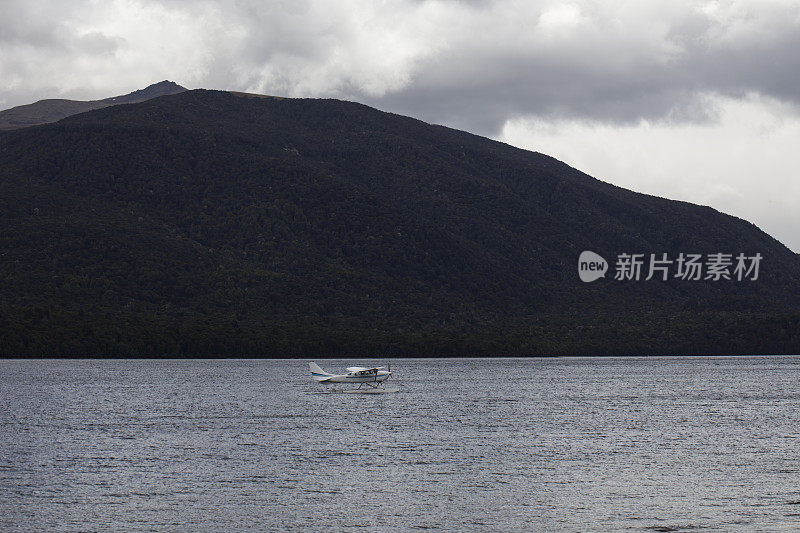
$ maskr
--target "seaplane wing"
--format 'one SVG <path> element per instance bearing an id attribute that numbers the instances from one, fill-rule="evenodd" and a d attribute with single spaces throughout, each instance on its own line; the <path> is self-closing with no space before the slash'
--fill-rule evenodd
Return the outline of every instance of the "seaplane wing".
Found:
<path id="1" fill-rule="evenodd" d="M 347 371 L 350 373 L 362 372 L 373 371 L 381 370 L 385 368 L 386 367 L 381 366 L 379 367 L 373 367 L 369 368 L 365 367 L 347 367 Z"/>

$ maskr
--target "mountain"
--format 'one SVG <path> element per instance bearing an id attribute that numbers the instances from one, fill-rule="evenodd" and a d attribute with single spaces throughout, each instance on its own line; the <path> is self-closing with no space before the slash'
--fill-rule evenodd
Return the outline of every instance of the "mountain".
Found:
<path id="1" fill-rule="evenodd" d="M 552 158 L 459 131 L 343 101 L 277 98 L 217 91 L 197 90 L 79 114 L 55 123 L 0 134 L 0 353 L 9 356 L 146 356 L 580 355 L 800 353 L 800 257 L 750 223 L 702 206 L 640 194 L 601 182 Z M 655 279 L 614 280 L 615 264 L 622 253 L 677 259 L 681 254 L 762 256 L 758 278 L 707 280 Z M 607 277 L 586 284 L 578 277 L 578 257 L 588 249 L 609 261 Z"/>
<path id="2" fill-rule="evenodd" d="M 166 80 L 128 94 L 96 101 L 79 101 L 63 99 L 50 99 L 42 100 L 32 104 L 15 107 L 4 111 L 0 111 L 0 130 L 7 130 L 18 129 L 40 124 L 51 123 L 73 115 L 92 110 L 120 104 L 138 103 L 160 96 L 175 94 L 188 90 L 173 82 Z"/>

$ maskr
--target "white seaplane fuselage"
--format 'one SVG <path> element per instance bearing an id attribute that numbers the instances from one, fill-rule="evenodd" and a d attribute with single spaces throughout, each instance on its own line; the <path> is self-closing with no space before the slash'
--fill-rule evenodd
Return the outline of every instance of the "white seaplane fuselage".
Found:
<path id="1" fill-rule="evenodd" d="M 309 363 L 313 381 L 314 380 L 321 383 L 379 383 L 384 381 L 390 377 L 392 373 L 382 369 L 385 367 L 374 367 L 370 368 L 362 367 L 347 367 L 347 374 L 333 374 L 326 372 L 313 362 Z"/>

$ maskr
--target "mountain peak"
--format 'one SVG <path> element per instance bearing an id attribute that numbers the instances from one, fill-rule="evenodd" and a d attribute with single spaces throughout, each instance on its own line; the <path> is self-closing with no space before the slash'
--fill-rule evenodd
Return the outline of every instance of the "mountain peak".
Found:
<path id="1" fill-rule="evenodd" d="M 174 82 L 167 80 L 150 85 L 143 89 L 137 90 L 128 94 L 105 99 L 101 101 L 115 104 L 128 103 L 135 103 L 158 97 L 184 92 L 188 90 Z"/>
<path id="2" fill-rule="evenodd" d="M 148 86 L 145 90 L 153 88 L 157 88 L 166 87 L 178 89 L 186 91 L 187 89 L 170 80 L 164 80 L 162 81 Z"/>

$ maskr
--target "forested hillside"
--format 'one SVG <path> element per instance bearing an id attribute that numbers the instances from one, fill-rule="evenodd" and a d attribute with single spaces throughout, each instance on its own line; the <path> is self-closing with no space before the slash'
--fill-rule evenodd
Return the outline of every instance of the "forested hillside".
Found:
<path id="1" fill-rule="evenodd" d="M 0 134 L 0 356 L 144 356 L 507 355 L 800 353 L 800 258 L 750 223 L 708 208 L 639 194 L 600 182 L 551 158 L 466 133 L 342 101 L 274 98 L 199 90 L 84 113 L 50 124 Z M 760 254 L 763 258 L 757 280 L 614 280 L 614 260 L 621 254 Z M 584 284 L 578 277 L 578 255 L 593 249 L 611 263 L 607 278 Z"/>

